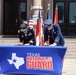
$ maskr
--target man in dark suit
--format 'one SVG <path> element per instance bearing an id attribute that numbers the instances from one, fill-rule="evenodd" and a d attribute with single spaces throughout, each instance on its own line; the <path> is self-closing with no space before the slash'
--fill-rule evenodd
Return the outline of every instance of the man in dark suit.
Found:
<path id="1" fill-rule="evenodd" d="M 48 19 L 44 21 L 44 45 L 45 45 L 49 44 L 47 43 L 49 38 L 50 46 L 64 46 L 64 40 L 63 36 L 61 32 L 61 30 L 58 24 L 56 25 L 55 23 L 54 25 L 51 19 Z M 48 36 L 49 36 L 49 37 L 48 38 Z"/>

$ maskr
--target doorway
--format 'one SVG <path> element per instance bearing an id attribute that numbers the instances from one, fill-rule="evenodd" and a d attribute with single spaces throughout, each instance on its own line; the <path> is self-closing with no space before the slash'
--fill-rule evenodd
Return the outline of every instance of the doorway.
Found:
<path id="1" fill-rule="evenodd" d="M 27 0 L 4 0 L 4 7 L 3 20 L 3 34 L 6 35 L 17 35 L 17 31 L 21 22 L 21 20 L 27 20 Z"/>
<path id="2" fill-rule="evenodd" d="M 75 36 L 76 36 L 76 7 L 75 9 L 76 5 L 76 0 L 54 0 L 54 10 L 55 12 L 55 7 L 57 4 L 58 8 L 58 15 L 59 19 L 58 17 L 59 24 L 61 28 L 63 35 L 72 36 L 70 35 Z"/>

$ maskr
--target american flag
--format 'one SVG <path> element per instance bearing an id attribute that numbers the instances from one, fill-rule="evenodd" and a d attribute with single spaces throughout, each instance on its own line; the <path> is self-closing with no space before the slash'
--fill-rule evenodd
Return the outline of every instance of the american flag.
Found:
<path id="1" fill-rule="evenodd" d="M 33 27 L 33 18 L 31 13 L 30 16 L 30 17 L 28 25 L 29 27 Z"/>

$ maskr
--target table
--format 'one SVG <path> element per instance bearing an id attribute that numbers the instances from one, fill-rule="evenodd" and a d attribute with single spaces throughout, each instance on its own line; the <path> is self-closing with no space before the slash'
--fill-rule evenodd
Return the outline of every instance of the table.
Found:
<path id="1" fill-rule="evenodd" d="M 63 62 L 64 57 L 66 53 L 67 47 L 55 46 L 0 46 L 0 57 L 1 69 L 1 73 L 4 74 L 34 74 L 32 75 L 36 74 L 41 75 L 45 74 L 46 75 L 46 74 L 50 75 L 48 74 L 53 75 L 60 75 L 62 74 Z"/>

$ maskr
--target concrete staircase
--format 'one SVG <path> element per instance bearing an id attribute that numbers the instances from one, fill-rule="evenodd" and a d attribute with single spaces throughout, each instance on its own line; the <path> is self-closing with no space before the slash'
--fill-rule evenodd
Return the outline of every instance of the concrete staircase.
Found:
<path id="1" fill-rule="evenodd" d="M 65 43 L 66 41 L 65 46 L 67 46 L 67 50 L 66 57 L 67 58 L 73 59 L 76 58 L 76 38 L 65 38 Z"/>
<path id="2" fill-rule="evenodd" d="M 76 67 L 76 38 L 65 38 L 65 46 L 67 46 L 67 50 L 64 61 L 63 70 L 63 74 L 61 75 L 76 75 L 76 69 L 75 71 Z"/>
<path id="3" fill-rule="evenodd" d="M 63 72 L 62 75 L 76 75 L 76 69 L 75 71 L 76 67 L 76 38 L 65 38 L 65 46 L 67 46 L 67 51 L 65 56 L 63 68 Z M 12 37 L 14 36 L 8 37 L 6 37 L 0 36 L 0 44 L 1 46 L 8 45 L 10 46 L 19 44 L 19 41 L 18 37 Z"/>
<path id="4" fill-rule="evenodd" d="M 13 37 L 15 36 L 2 36 L 1 34 L 0 39 L 0 46 L 12 46 L 16 45 L 20 43 L 18 37 L 17 36 Z"/>

